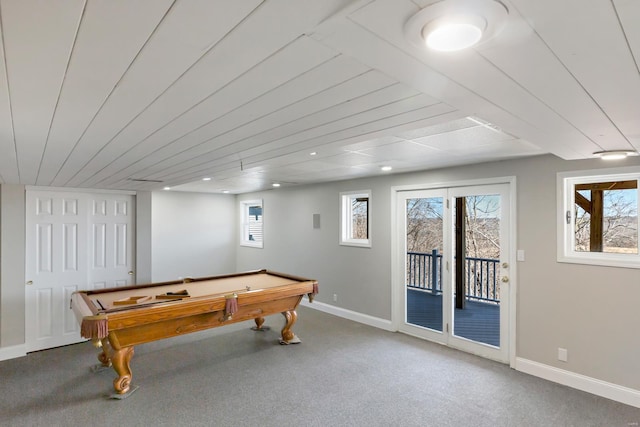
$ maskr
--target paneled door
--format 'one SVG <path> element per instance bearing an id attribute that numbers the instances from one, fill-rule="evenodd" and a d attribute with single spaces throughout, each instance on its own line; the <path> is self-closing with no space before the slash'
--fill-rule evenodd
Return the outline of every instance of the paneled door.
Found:
<path id="1" fill-rule="evenodd" d="M 134 197 L 127 194 L 66 192 L 58 191 L 28 190 L 26 196 L 26 291 L 25 324 L 26 346 L 28 352 L 80 342 L 79 327 L 69 306 L 71 294 L 76 291 L 133 284 L 135 279 L 133 272 L 134 222 Z"/>

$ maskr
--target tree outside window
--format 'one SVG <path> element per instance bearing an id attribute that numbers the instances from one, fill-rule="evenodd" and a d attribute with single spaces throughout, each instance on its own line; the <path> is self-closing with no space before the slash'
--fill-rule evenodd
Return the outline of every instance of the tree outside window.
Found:
<path id="1" fill-rule="evenodd" d="M 638 249 L 638 183 L 640 176 L 636 168 L 621 168 L 608 170 L 596 171 L 592 174 L 576 172 L 558 173 L 559 214 L 558 261 L 600 265 L 640 268 L 640 253 Z"/>

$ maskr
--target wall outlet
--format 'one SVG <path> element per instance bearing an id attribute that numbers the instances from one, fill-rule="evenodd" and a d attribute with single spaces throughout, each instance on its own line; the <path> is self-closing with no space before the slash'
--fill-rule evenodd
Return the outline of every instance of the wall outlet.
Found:
<path id="1" fill-rule="evenodd" d="M 567 362 L 568 358 L 568 353 L 567 349 L 562 348 L 558 348 L 558 360 L 565 362 Z"/>
<path id="2" fill-rule="evenodd" d="M 333 301 L 336 302 L 337 302 L 338 298 L 338 295 L 337 294 L 333 294 Z"/>

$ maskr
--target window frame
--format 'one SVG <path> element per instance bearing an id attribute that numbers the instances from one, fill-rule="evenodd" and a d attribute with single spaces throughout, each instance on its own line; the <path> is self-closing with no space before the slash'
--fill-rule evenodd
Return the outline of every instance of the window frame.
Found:
<path id="1" fill-rule="evenodd" d="M 639 206 L 636 207 L 638 242 L 638 253 L 633 254 L 602 252 L 575 251 L 575 214 L 576 210 L 575 195 L 575 185 L 603 182 L 637 180 L 638 203 L 640 206 L 640 170 L 636 167 L 626 167 L 624 168 L 617 168 L 577 171 L 563 172 L 557 173 L 557 261 L 563 263 L 573 263 L 626 268 L 640 268 L 640 223 Z"/>
<path id="2" fill-rule="evenodd" d="M 359 191 L 340 192 L 340 229 L 339 244 L 345 246 L 349 246 L 370 248 L 372 245 L 372 217 L 371 212 L 372 194 L 372 190 L 359 190 Z M 357 198 L 367 197 L 367 239 L 357 239 L 352 237 L 353 227 L 353 218 L 352 201 Z"/>
<path id="3" fill-rule="evenodd" d="M 240 201 L 240 246 L 259 248 L 263 248 L 264 244 L 264 205 L 262 199 L 254 199 L 252 200 L 246 200 Z M 250 223 L 249 218 L 250 214 L 248 210 L 252 207 L 257 205 L 261 206 L 262 211 L 260 224 L 262 239 L 259 241 L 249 239 L 249 229 Z"/>

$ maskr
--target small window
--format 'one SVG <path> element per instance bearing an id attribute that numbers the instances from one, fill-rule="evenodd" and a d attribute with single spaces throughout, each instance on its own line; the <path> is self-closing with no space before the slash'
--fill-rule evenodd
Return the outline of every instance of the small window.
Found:
<path id="1" fill-rule="evenodd" d="M 240 245 L 262 248 L 263 246 L 263 205 L 262 200 L 254 200 L 250 201 L 243 201 L 240 203 L 241 215 L 241 238 Z"/>
<path id="2" fill-rule="evenodd" d="M 371 247 L 370 225 L 371 219 L 370 211 L 371 195 L 371 190 L 367 190 L 357 192 L 341 193 L 341 227 L 340 244 L 345 245 Z"/>
<path id="3" fill-rule="evenodd" d="M 558 189 L 561 207 L 559 228 L 562 232 L 558 240 L 558 260 L 562 262 L 571 262 L 601 265 L 640 268 L 640 258 L 638 242 L 638 183 L 640 179 L 640 172 L 626 173 L 616 173 L 614 169 L 610 174 L 603 171 L 591 171 L 599 174 L 564 173 L 558 175 Z"/>

